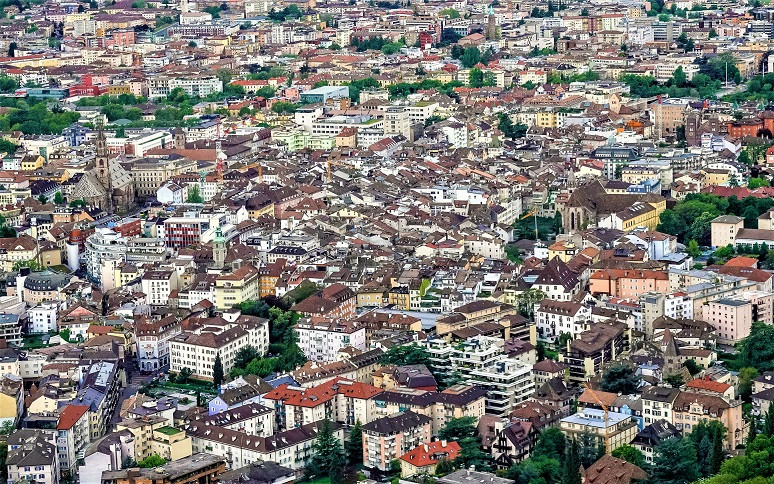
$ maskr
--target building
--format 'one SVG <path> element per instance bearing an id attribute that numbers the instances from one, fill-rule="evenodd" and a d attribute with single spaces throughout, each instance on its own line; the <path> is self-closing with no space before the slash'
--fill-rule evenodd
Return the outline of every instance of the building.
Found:
<path id="1" fill-rule="evenodd" d="M 26 482 L 34 482 L 42 484 L 58 484 L 60 479 L 60 473 L 57 449 L 54 437 L 49 439 L 35 431 L 29 431 L 23 430 L 11 435 L 8 439 L 8 455 L 6 462 L 8 475 L 7 484 L 16 484 Z"/>
<path id="2" fill-rule="evenodd" d="M 165 306 L 169 305 L 169 299 L 172 291 L 177 291 L 178 287 L 178 275 L 176 271 L 172 270 L 152 270 L 144 273 L 141 280 L 142 291 L 146 294 L 147 302 L 153 306 Z"/>
<path id="3" fill-rule="evenodd" d="M 443 459 L 451 461 L 457 457 L 461 449 L 457 442 L 448 442 L 444 440 L 440 440 L 424 444 L 422 444 L 400 457 L 401 471 L 401 477 L 408 477 L 423 474 L 431 475 L 435 473 L 436 465 Z"/>
<path id="4" fill-rule="evenodd" d="M 583 332 L 574 340 L 567 342 L 567 347 L 559 354 L 559 361 L 567 365 L 570 380 L 580 384 L 599 374 L 602 370 L 603 365 L 618 358 L 628 349 L 629 329 L 624 322 L 612 322 L 610 323 L 594 323 L 590 328 Z"/>
<path id="5" fill-rule="evenodd" d="M 189 484 L 193 483 L 204 484 L 212 484 L 218 481 L 218 477 L 226 471 L 226 460 L 221 457 L 205 453 L 197 453 L 188 457 L 168 463 L 163 466 L 155 468 L 133 468 L 103 472 L 101 478 L 102 484 L 128 484 L 141 483 L 172 484 Z"/>
<path id="6" fill-rule="evenodd" d="M 136 352 L 138 363 L 140 370 L 149 372 L 164 369 L 168 369 L 170 364 L 170 349 L 169 344 L 170 340 L 181 332 L 181 324 L 173 315 L 168 317 L 152 321 L 137 321 L 135 329 L 136 343 L 137 348 Z"/>
<path id="7" fill-rule="evenodd" d="M 415 448 L 431 441 L 431 418 L 408 410 L 394 416 L 380 418 L 363 425 L 363 460 L 365 468 L 383 472 L 389 472 L 391 461 L 399 458 Z"/>
<path id="8" fill-rule="evenodd" d="M 313 361 L 324 362 L 336 360 L 340 350 L 350 347 L 363 351 L 366 349 L 366 327 L 357 321 L 337 320 L 330 320 L 320 321 L 316 318 L 309 318 L 298 322 L 295 327 L 299 342 L 299 346 L 307 358 Z"/>
<path id="9" fill-rule="evenodd" d="M 634 438 L 638 431 L 636 420 L 629 415 L 610 411 L 606 414 L 604 410 L 586 408 L 573 415 L 562 418 L 560 422 L 560 428 L 567 438 L 573 440 L 580 439 L 581 434 L 590 433 L 594 435 L 600 448 L 606 446 L 610 452 L 623 445 L 628 445 Z"/>
<path id="10" fill-rule="evenodd" d="M 719 343 L 733 345 L 749 335 L 753 322 L 761 322 L 765 324 L 774 324 L 774 293 L 758 291 L 748 291 L 735 296 L 721 298 L 707 302 L 703 312 L 703 317 L 717 332 Z"/>
<path id="11" fill-rule="evenodd" d="M 77 471 L 78 459 L 83 453 L 90 442 L 89 427 L 89 407 L 82 405 L 66 405 L 61 412 L 57 424 L 57 446 L 59 450 L 59 464 L 63 476 L 73 476 Z"/>
<path id="12" fill-rule="evenodd" d="M 729 245 L 736 246 L 736 237 L 740 230 L 744 228 L 744 218 L 732 215 L 722 215 L 712 220 L 711 225 L 711 243 L 713 247 L 724 247 Z"/>
<path id="13" fill-rule="evenodd" d="M 302 102 L 313 104 L 317 103 L 324 104 L 330 99 L 349 99 L 349 88 L 346 86 L 322 86 L 317 88 L 306 91 L 300 94 L 300 98 Z"/>

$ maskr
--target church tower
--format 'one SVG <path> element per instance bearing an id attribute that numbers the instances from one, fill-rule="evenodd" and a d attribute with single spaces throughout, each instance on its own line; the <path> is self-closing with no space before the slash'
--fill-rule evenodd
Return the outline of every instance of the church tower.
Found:
<path id="1" fill-rule="evenodd" d="M 216 230 L 216 235 L 213 241 L 213 260 L 214 262 L 213 267 L 216 269 L 221 270 L 225 268 L 225 260 L 227 251 L 226 246 L 226 241 L 223 235 L 220 226 Z"/>
<path id="2" fill-rule="evenodd" d="M 113 189 L 109 166 L 109 153 L 107 147 L 106 138 L 102 122 L 98 120 L 97 129 L 97 135 L 95 139 L 96 155 L 95 161 L 97 178 L 104 187 L 107 192 L 105 207 L 100 207 L 109 212 L 110 212 L 112 207 L 112 199 Z"/>
<path id="3" fill-rule="evenodd" d="M 175 149 L 185 149 L 187 140 L 186 139 L 186 134 L 182 127 L 178 126 L 173 132 L 173 136 L 174 144 Z"/>

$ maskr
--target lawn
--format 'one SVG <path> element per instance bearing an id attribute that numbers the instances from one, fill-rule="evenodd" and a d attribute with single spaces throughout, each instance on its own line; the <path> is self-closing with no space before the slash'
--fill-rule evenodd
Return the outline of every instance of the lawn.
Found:
<path id="1" fill-rule="evenodd" d="M 173 427 L 165 426 L 166 427 L 161 427 L 155 430 L 165 435 L 169 436 L 177 434 L 181 432 L 182 431 Z"/>
<path id="2" fill-rule="evenodd" d="M 329 477 L 321 477 L 312 480 L 306 481 L 304 481 L 300 484 L 331 484 L 331 481 Z"/>

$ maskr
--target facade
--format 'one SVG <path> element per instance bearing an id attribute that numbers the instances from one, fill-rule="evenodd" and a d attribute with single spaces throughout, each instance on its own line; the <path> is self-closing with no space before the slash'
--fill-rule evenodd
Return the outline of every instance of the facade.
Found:
<path id="1" fill-rule="evenodd" d="M 579 440 L 581 434 L 590 433 L 594 435 L 600 447 L 607 446 L 608 453 L 623 445 L 627 445 L 634 439 L 638 430 L 636 420 L 629 415 L 615 412 L 606 412 L 596 409 L 587 408 L 573 415 L 563 418 L 560 423 L 560 428 L 568 439 Z"/>
<path id="2" fill-rule="evenodd" d="M 377 471 L 385 472 L 389 471 L 391 461 L 399 458 L 418 446 L 429 443 L 431 439 L 431 418 L 415 413 L 410 410 L 395 416 L 379 418 L 363 426 L 363 461 L 365 467 Z"/>
<path id="3" fill-rule="evenodd" d="M 299 346 L 309 360 L 323 362 L 336 360 L 338 352 L 344 348 L 351 347 L 362 351 L 366 350 L 366 327 L 355 321 L 318 321 L 316 317 L 300 321 L 296 324 L 295 328 L 299 341 Z"/>

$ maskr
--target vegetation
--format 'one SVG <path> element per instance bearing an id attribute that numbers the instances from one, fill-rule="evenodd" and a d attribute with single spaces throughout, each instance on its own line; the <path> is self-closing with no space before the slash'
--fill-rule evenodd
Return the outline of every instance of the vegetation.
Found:
<path id="1" fill-rule="evenodd" d="M 217 352 L 215 360 L 213 366 L 213 386 L 217 389 L 224 380 L 224 370 L 221 358 L 219 352 Z"/>
<path id="2" fill-rule="evenodd" d="M 537 217 L 537 224 L 538 236 L 540 240 L 548 240 L 557 234 L 561 232 L 562 223 L 561 219 L 561 215 L 557 212 L 553 218 L 549 217 Z M 522 239 L 535 240 L 535 220 L 534 215 L 522 217 L 514 223 L 514 236 L 518 239 Z"/>
<path id="3" fill-rule="evenodd" d="M 390 85 L 386 88 L 392 98 L 402 98 L 421 90 L 436 90 L 440 93 L 450 96 L 454 95 L 454 88 L 461 87 L 465 84 L 459 81 L 454 81 L 444 84 L 437 80 L 431 79 L 425 79 L 417 83 L 410 83 L 402 82 Z"/>
<path id="4" fill-rule="evenodd" d="M 612 456 L 624 460 L 641 468 L 645 469 L 647 466 L 645 457 L 641 451 L 630 445 L 626 444 L 617 448 L 611 452 Z"/>
<path id="5" fill-rule="evenodd" d="M 193 185 L 189 186 L 186 202 L 189 203 L 195 203 L 199 204 L 204 203 L 204 200 L 200 193 L 198 185 Z"/>
<path id="6" fill-rule="evenodd" d="M 722 214 L 730 214 L 745 217 L 745 228 L 757 228 L 757 217 L 764 213 L 774 206 L 774 200 L 766 198 L 747 197 L 741 200 L 734 196 L 723 198 L 710 194 L 700 193 L 688 195 L 672 209 L 665 210 L 660 216 L 660 223 L 657 230 L 677 236 L 681 242 L 687 243 L 691 240 L 695 240 L 701 245 L 710 245 L 711 240 L 711 220 Z"/>
<path id="7" fill-rule="evenodd" d="M 439 433 L 439 437 L 444 440 L 457 442 L 460 446 L 460 452 L 453 462 L 454 466 L 458 468 L 469 468 L 474 465 L 477 470 L 482 470 L 486 471 L 491 469 L 489 455 L 481 449 L 476 424 L 476 419 L 473 417 L 463 417 L 449 420 Z"/>
<path id="8" fill-rule="evenodd" d="M 247 301 L 235 306 L 245 314 L 269 318 L 270 336 L 269 356 L 262 357 L 256 353 L 250 355 L 249 350 L 242 349 L 246 353 L 241 352 L 230 372 L 230 377 L 235 377 L 245 374 L 252 374 L 264 377 L 276 372 L 285 372 L 293 370 L 307 361 L 297 342 L 297 336 L 293 328 L 298 319 L 298 315 L 288 310 L 285 301 L 266 298 L 260 301 Z M 267 300 L 271 301 L 275 306 L 268 305 Z M 253 357 L 248 359 L 248 355 Z"/>
<path id="9" fill-rule="evenodd" d="M 161 466 L 167 463 L 168 461 L 156 454 L 153 454 L 145 459 L 137 462 L 137 467 L 144 468 L 153 468 Z"/>
<path id="10" fill-rule="evenodd" d="M 525 137 L 528 130 L 528 126 L 521 124 L 514 124 L 508 114 L 504 113 L 499 113 L 498 118 L 498 128 L 506 138 L 510 138 L 514 140 Z"/>
<path id="11" fill-rule="evenodd" d="M 701 477 L 699 470 L 697 454 L 693 441 L 689 437 L 680 439 L 668 439 L 661 441 L 655 449 L 650 481 L 654 484 L 687 484 L 696 481 Z"/>
<path id="12" fill-rule="evenodd" d="M 640 377 L 636 374 L 634 369 L 625 365 L 616 365 L 607 369 L 603 374 L 601 384 L 602 390 L 607 392 L 627 394 L 632 394 L 636 392 L 639 386 L 640 381 Z"/>
<path id="13" fill-rule="evenodd" d="M 406 365 L 424 364 L 429 367 L 430 361 L 430 356 L 425 348 L 416 344 L 408 345 L 394 345 L 384 354 L 380 360 L 381 364 Z"/>
<path id="14" fill-rule="evenodd" d="M 362 425 L 359 419 L 352 428 L 344 444 L 347 460 L 352 465 L 358 465 L 363 463 L 363 448 Z"/>
<path id="15" fill-rule="evenodd" d="M 275 22 L 283 22 L 289 20 L 302 18 L 303 14 L 297 5 L 291 4 L 286 7 L 278 11 L 276 9 L 272 8 L 268 15 L 269 19 Z"/>
<path id="16" fill-rule="evenodd" d="M 318 477 L 329 477 L 332 483 L 336 484 L 342 481 L 343 471 L 346 464 L 346 460 L 344 452 L 339 441 L 334 434 L 331 422 L 326 418 L 322 424 L 313 447 L 312 459 L 307 464 L 305 468 L 305 477 L 308 479 Z"/>

